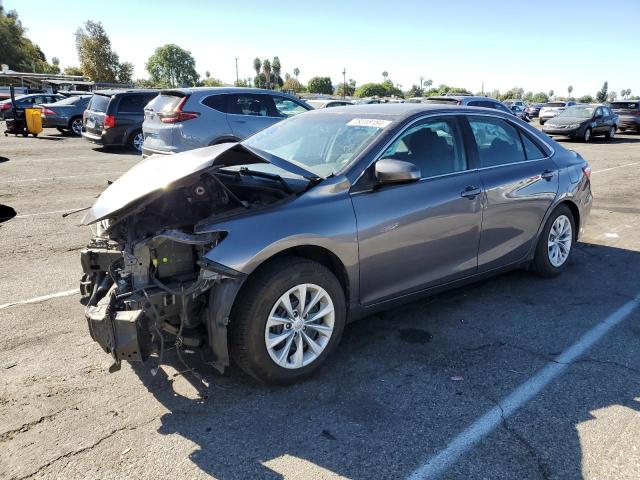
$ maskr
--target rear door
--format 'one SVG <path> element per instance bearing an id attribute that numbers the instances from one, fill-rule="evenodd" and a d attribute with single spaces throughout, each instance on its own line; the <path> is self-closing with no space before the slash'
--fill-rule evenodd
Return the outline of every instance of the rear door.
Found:
<path id="1" fill-rule="evenodd" d="M 281 119 L 276 110 L 272 97 L 268 95 L 258 94 L 231 94 L 229 97 L 228 113 L 227 117 L 234 135 L 239 138 L 243 139 L 275 123 Z"/>
<path id="2" fill-rule="evenodd" d="M 483 272 L 522 260 L 535 242 L 537 233 L 545 214 L 555 198 L 558 190 L 558 168 L 542 147 L 524 131 L 509 121 L 498 117 L 474 115 L 468 118 L 476 145 L 475 153 L 478 159 L 479 169 L 484 191 L 482 229 L 478 254 L 478 271 Z"/>
<path id="3" fill-rule="evenodd" d="M 94 94 L 90 101 L 88 106 L 84 113 L 84 130 L 91 135 L 101 136 L 104 124 L 104 117 L 106 116 L 112 96 L 108 95 Z"/>

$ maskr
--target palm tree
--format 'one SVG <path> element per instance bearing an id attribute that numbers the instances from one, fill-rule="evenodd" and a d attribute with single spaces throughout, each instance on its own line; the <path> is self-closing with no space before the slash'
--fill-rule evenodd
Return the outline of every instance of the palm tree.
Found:
<path id="1" fill-rule="evenodd" d="M 298 77 L 300 72 L 299 68 L 295 67 L 297 68 L 294 68 L 293 72 L 296 78 L 297 81 L 298 79 Z"/>
<path id="2" fill-rule="evenodd" d="M 272 63 L 272 67 L 274 79 L 274 84 L 279 86 L 281 78 L 280 76 L 281 70 L 281 64 L 279 58 L 280 57 L 275 56 L 273 59 Z"/>
<path id="3" fill-rule="evenodd" d="M 387 71 L 383 71 L 382 74 L 383 77 L 385 81 L 386 81 L 389 75 Z"/>
<path id="4" fill-rule="evenodd" d="M 206 78 L 210 78 L 210 72 L 208 69 L 205 73 Z"/>
<path id="5" fill-rule="evenodd" d="M 571 96 L 571 94 L 573 90 L 573 86 L 569 85 L 571 86 L 568 86 L 568 90 L 567 88 L 569 99 Z"/>
<path id="6" fill-rule="evenodd" d="M 271 74 L 272 70 L 271 63 L 268 59 L 265 59 L 262 63 L 262 70 L 267 82 L 267 88 L 271 88 Z"/>
<path id="7" fill-rule="evenodd" d="M 431 79 L 428 79 L 424 81 L 422 86 L 426 88 L 428 88 L 432 86 L 433 82 Z"/>

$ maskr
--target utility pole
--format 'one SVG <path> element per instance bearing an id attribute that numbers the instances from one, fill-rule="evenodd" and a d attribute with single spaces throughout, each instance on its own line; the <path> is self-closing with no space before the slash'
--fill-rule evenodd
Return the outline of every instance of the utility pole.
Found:
<path id="1" fill-rule="evenodd" d="M 346 68 L 343 68 L 343 73 L 342 71 L 343 77 L 343 98 L 347 97 L 346 96 L 346 91 L 347 87 L 346 80 Z"/>
<path id="2" fill-rule="evenodd" d="M 418 77 L 420 78 L 420 82 L 419 87 L 421 90 L 423 86 L 423 81 L 424 77 L 422 76 Z"/>
<path id="3" fill-rule="evenodd" d="M 238 66 L 238 59 L 236 56 L 235 60 L 236 76 L 236 86 L 239 86 Z"/>
<path id="4" fill-rule="evenodd" d="M 482 81 L 482 86 L 481 90 L 483 96 L 484 94 L 484 81 Z"/>

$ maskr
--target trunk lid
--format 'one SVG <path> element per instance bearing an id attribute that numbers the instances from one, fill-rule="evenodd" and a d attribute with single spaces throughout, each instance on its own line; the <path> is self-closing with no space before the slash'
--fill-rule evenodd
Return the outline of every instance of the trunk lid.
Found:
<path id="1" fill-rule="evenodd" d="M 94 94 L 89 103 L 83 115 L 83 120 L 85 131 L 94 135 L 101 135 L 104 125 L 104 119 L 106 115 L 111 98 L 111 96 L 98 94 Z"/>
<path id="2" fill-rule="evenodd" d="M 154 150 L 171 151 L 175 150 L 176 130 L 182 127 L 180 123 L 164 123 L 161 118 L 174 112 L 187 95 L 178 91 L 163 91 L 145 106 L 144 111 L 143 133 L 144 137 L 144 147 Z"/>

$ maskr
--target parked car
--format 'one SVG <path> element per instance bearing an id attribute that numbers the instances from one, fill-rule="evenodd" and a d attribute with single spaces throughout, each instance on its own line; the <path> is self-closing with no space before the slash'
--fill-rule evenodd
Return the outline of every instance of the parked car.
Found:
<path id="1" fill-rule="evenodd" d="M 90 142 L 108 147 L 115 146 L 126 146 L 138 151 L 142 151 L 143 136 L 142 131 L 142 124 L 144 117 L 144 106 L 158 95 L 159 90 L 149 89 L 123 89 L 121 90 L 107 90 L 95 91 L 83 116 L 83 129 L 82 136 Z"/>
<path id="2" fill-rule="evenodd" d="M 623 132 L 629 129 L 640 133 L 640 100 L 625 100 L 623 101 L 619 101 L 611 102 L 609 106 L 613 113 L 619 116 L 619 129 Z"/>
<path id="3" fill-rule="evenodd" d="M 380 104 L 381 100 L 378 98 L 361 98 L 354 101 L 354 104 L 360 105 L 363 104 Z"/>
<path id="4" fill-rule="evenodd" d="M 171 154 L 219 143 L 239 141 L 285 118 L 311 110 L 310 106 L 293 96 L 284 93 L 261 89 L 220 87 L 218 88 L 188 88 L 165 90 L 146 106 L 143 128 L 144 135 L 143 156 L 155 154 Z"/>
<path id="5" fill-rule="evenodd" d="M 549 135 L 561 135 L 581 139 L 588 143 L 595 135 L 603 135 L 609 139 L 614 139 L 619 122 L 619 118 L 607 106 L 587 105 L 575 105 L 567 108 L 554 117 L 547 121 L 543 128 L 543 132 Z"/>
<path id="6" fill-rule="evenodd" d="M 333 107 L 353 105 L 353 102 L 347 100 L 325 99 L 310 99 L 305 102 L 315 109 L 324 108 L 329 108 Z"/>
<path id="7" fill-rule="evenodd" d="M 540 110 L 538 116 L 540 125 L 544 125 L 545 122 L 554 117 L 564 110 L 570 106 L 576 105 L 576 102 L 572 101 L 560 101 L 556 102 L 549 102 L 544 104 Z"/>
<path id="8" fill-rule="evenodd" d="M 161 345 L 213 350 L 212 365 L 223 371 L 231 358 L 250 375 L 266 383 L 291 383 L 312 374 L 337 347 L 346 323 L 385 308 L 510 269 L 528 267 L 543 277 L 555 277 L 565 269 L 591 209 L 590 167 L 584 159 L 505 111 L 442 105 L 393 104 L 352 106 L 317 110 L 282 121 L 239 143 L 220 144 L 177 154 L 169 163 L 163 156 L 148 156 L 102 192 L 82 222 L 97 225 L 97 238 L 80 254 L 84 273 L 81 285 L 91 336 L 116 360 L 111 370 L 118 370 L 121 361 L 144 361 L 152 351 L 163 357 Z"/>
<path id="9" fill-rule="evenodd" d="M 516 106 L 523 108 L 523 109 L 526 108 L 526 103 L 521 99 L 508 99 L 503 101 L 503 103 L 509 107 Z"/>
<path id="10" fill-rule="evenodd" d="M 530 119 L 526 110 L 526 109 L 519 105 L 513 104 L 512 104 L 510 108 L 511 112 L 516 116 L 521 119 L 529 123 Z"/>
<path id="11" fill-rule="evenodd" d="M 492 98 L 480 96 L 464 95 L 456 96 L 445 95 L 447 96 L 437 96 L 427 97 L 423 102 L 427 104 L 441 104 L 458 105 L 490 108 L 507 113 L 512 114 L 514 113 L 505 105 L 501 102 Z"/>
<path id="12" fill-rule="evenodd" d="M 528 106 L 526 108 L 527 113 L 530 118 L 537 118 L 543 105 L 543 104 L 539 103 L 535 103 Z"/>
<path id="13" fill-rule="evenodd" d="M 53 103 L 43 104 L 41 114 L 43 127 L 56 127 L 62 134 L 70 133 L 74 135 L 81 136 L 83 125 L 83 114 L 88 105 L 92 95 L 73 95 Z"/>
<path id="14" fill-rule="evenodd" d="M 16 106 L 19 108 L 28 108 L 42 104 L 55 102 L 64 98 L 64 96 L 57 94 L 43 94 L 39 93 L 37 94 L 30 94 L 17 96 L 16 101 Z M 13 110 L 10 98 L 0 101 L 0 117 L 3 121 L 8 118 L 13 118 Z"/>

